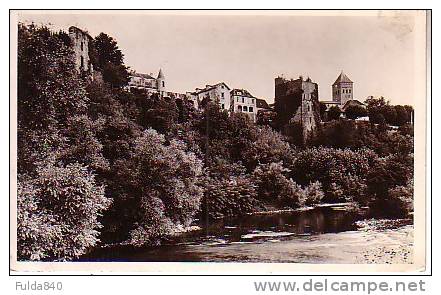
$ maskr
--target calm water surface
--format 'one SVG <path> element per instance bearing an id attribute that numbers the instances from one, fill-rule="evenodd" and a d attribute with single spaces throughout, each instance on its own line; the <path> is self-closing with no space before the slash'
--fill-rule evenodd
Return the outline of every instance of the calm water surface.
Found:
<path id="1" fill-rule="evenodd" d="M 296 262 L 319 263 L 347 263 L 353 254 L 360 250 L 366 242 L 366 237 L 357 233 L 355 223 L 360 217 L 357 213 L 345 211 L 345 208 L 335 206 L 318 208 L 306 211 L 287 212 L 247 216 L 236 218 L 230 218 L 215 222 L 207 227 L 201 224 L 201 229 L 183 234 L 168 241 L 161 246 L 141 249 L 129 247 L 112 247 L 97 249 L 82 258 L 81 261 L 109 261 L 194 262 L 209 261 L 226 262 L 230 261 L 243 262 Z"/>

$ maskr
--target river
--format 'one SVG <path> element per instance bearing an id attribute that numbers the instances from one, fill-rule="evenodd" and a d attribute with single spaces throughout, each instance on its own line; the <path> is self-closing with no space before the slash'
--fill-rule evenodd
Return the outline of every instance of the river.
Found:
<path id="1" fill-rule="evenodd" d="M 99 248 L 82 257 L 80 261 L 159 262 L 282 262 L 305 263 L 412 263 L 413 228 L 411 224 L 382 230 L 365 230 L 358 228 L 356 222 L 362 218 L 360 214 L 340 206 L 327 206 L 308 210 L 258 214 L 220 220 L 212 223 L 208 226 L 201 225 L 195 230 L 178 235 L 170 239 L 160 246 L 145 248 L 135 248 L 127 246 L 116 246 Z"/>

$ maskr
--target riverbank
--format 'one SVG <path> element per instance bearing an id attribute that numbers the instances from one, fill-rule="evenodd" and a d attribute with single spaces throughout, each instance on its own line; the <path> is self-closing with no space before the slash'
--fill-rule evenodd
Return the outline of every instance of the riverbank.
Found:
<path id="1" fill-rule="evenodd" d="M 364 235 L 369 246 L 368 248 L 358 255 L 356 259 L 357 263 L 380 264 L 405 264 L 414 262 L 413 261 L 414 230 L 410 219 L 400 220 L 364 220 L 356 223 L 360 228 L 358 231 Z"/>

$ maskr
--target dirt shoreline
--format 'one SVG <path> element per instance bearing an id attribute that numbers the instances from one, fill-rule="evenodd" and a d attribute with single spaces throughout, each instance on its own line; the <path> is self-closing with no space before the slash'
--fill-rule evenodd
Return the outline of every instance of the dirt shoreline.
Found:
<path id="1" fill-rule="evenodd" d="M 408 264 L 413 263 L 414 228 L 412 224 L 396 227 L 391 225 L 391 221 L 375 220 L 377 221 L 362 221 L 369 226 L 360 228 L 359 230 L 365 233 L 368 247 L 360 254 L 356 258 L 357 263 L 376 264 Z M 405 223 L 410 222 L 407 220 L 399 220 L 395 223 Z"/>

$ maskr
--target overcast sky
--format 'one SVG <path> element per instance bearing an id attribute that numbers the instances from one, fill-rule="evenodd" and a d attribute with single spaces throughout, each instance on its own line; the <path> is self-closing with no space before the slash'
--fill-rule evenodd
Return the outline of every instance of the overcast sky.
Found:
<path id="1" fill-rule="evenodd" d="M 415 97 L 416 48 L 421 42 L 414 30 L 417 14 L 410 13 L 395 15 L 346 16 L 278 15 L 180 15 L 141 14 L 117 14 L 110 12 L 103 14 L 55 14 L 20 15 L 20 20 L 48 24 L 55 29 L 62 28 L 66 30 L 72 25 L 88 31 L 93 37 L 103 31 L 116 39 L 125 56 L 125 63 L 136 71 L 157 75 L 159 68 L 163 68 L 169 91 L 186 92 L 205 85 L 223 81 L 232 88 L 243 88 L 272 103 L 274 95 L 274 78 L 282 74 L 287 78 L 296 78 L 300 75 L 307 76 L 319 84 L 320 100 L 331 100 L 331 85 L 343 70 L 354 83 L 354 98 L 363 101 L 370 95 L 387 97 L 394 104 L 412 104 Z"/>

